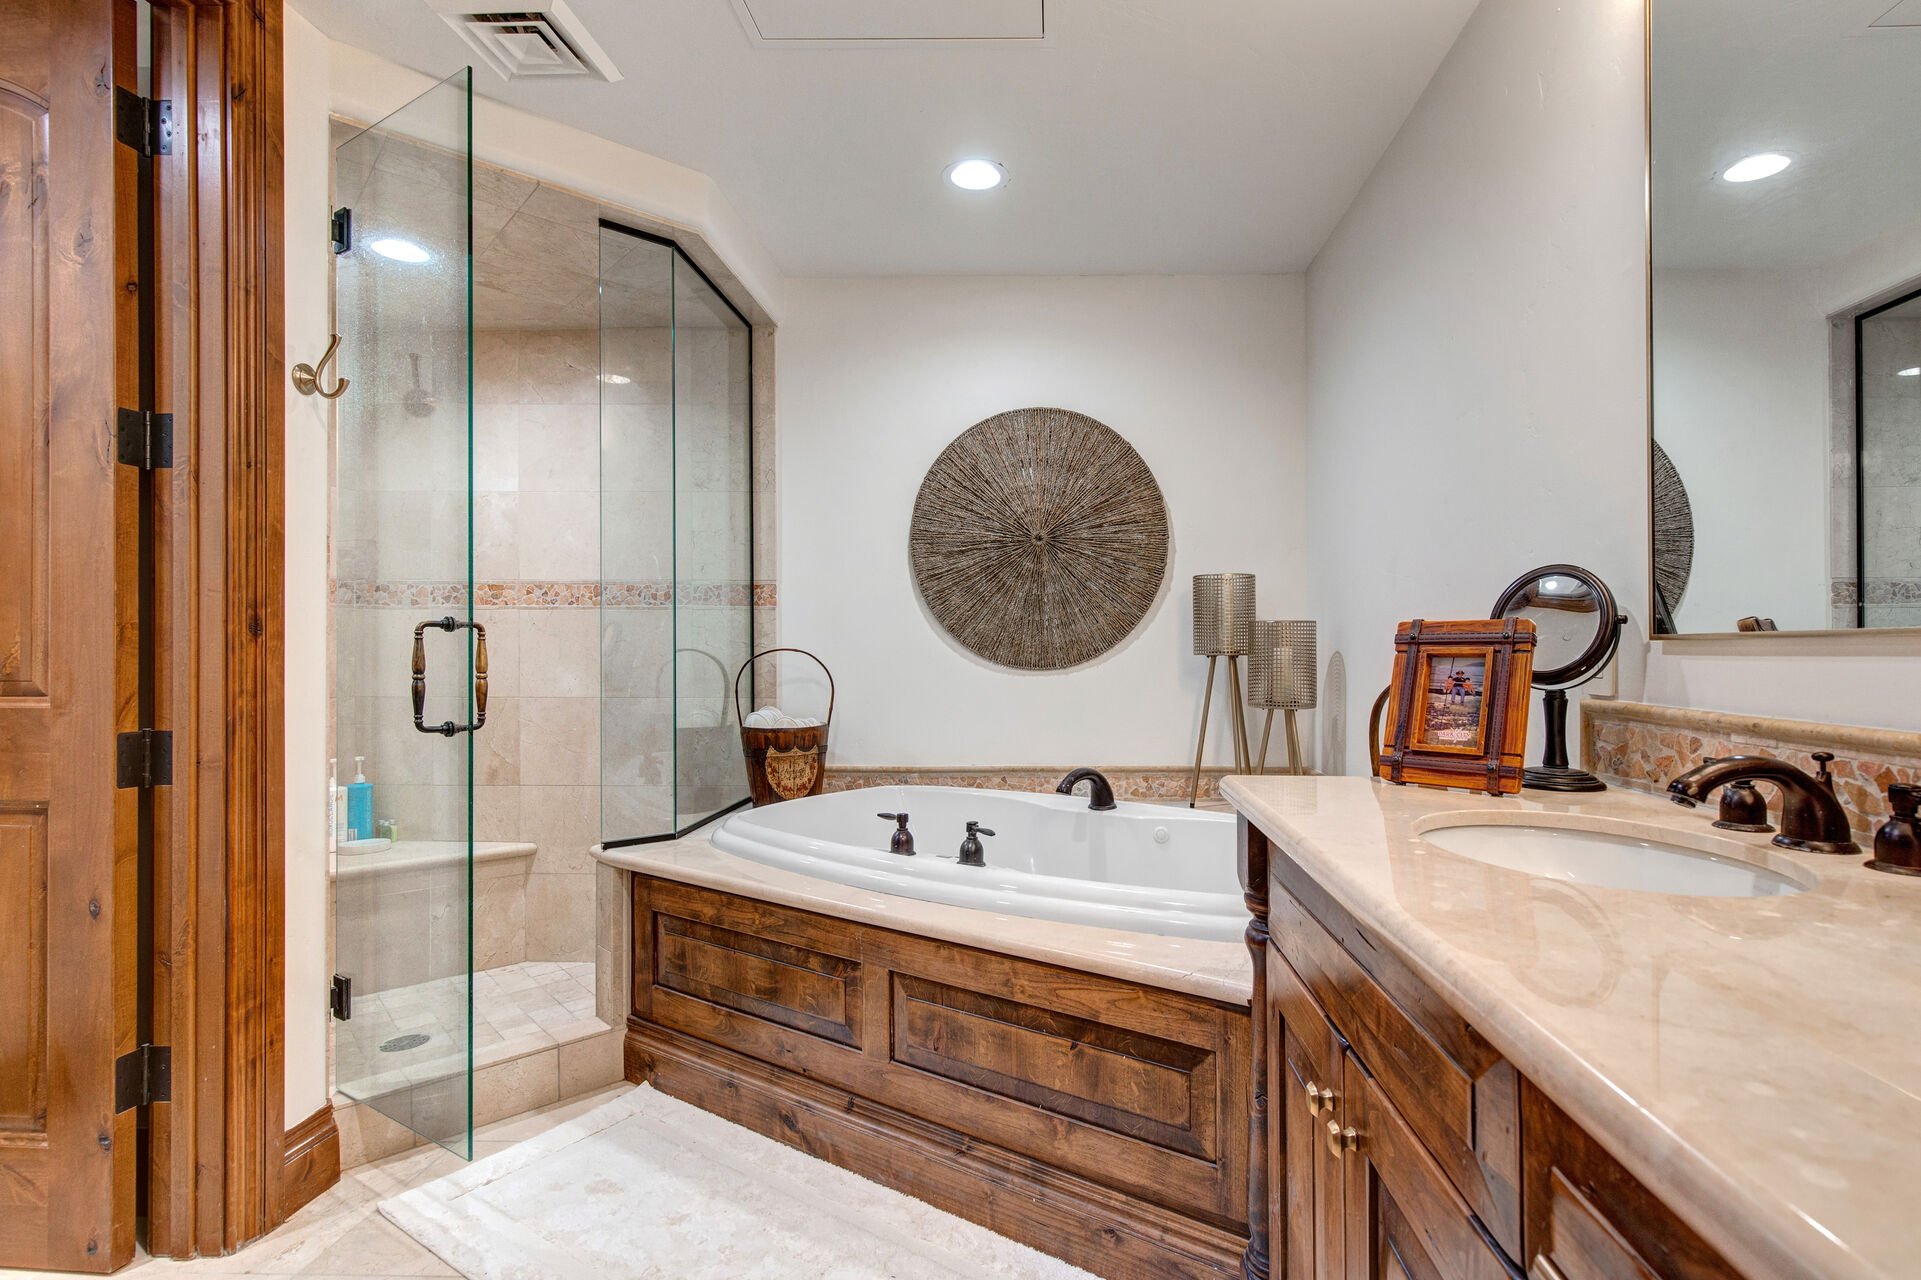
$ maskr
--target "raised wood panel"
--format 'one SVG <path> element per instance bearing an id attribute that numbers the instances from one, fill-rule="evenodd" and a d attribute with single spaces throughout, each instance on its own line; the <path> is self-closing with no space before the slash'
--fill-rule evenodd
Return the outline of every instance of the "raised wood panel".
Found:
<path id="1" fill-rule="evenodd" d="M 46 926 L 47 900 L 46 820 L 43 811 L 10 811 L 0 802 L 0 1133 L 45 1136 L 47 1101 L 47 1019 Z"/>
<path id="2" fill-rule="evenodd" d="M 1290 892 L 1276 891 L 1270 907 L 1271 934 L 1284 959 L 1381 1085 L 1503 1248 L 1518 1254 L 1521 1245 L 1519 1100 L 1518 1077 L 1511 1066 L 1454 1016 L 1438 1021 L 1451 1046 L 1430 1034 L 1428 1021 L 1417 1022 Z M 1433 1007 L 1432 997 L 1422 997 L 1416 1007 Z"/>
<path id="3" fill-rule="evenodd" d="M 1111 1280 L 1222 1280 L 1236 1276 L 1245 1236 L 1166 1209 L 1032 1158 L 982 1142 L 962 1129 L 881 1103 L 821 1081 L 644 1024 L 631 1028 L 627 1042 L 627 1075 L 810 1154 L 862 1174 Z"/>
<path id="4" fill-rule="evenodd" d="M 1193 1156 L 1206 1158 L 1213 1148 L 1213 1099 L 1217 1081 L 1213 1054 L 1196 1047 L 1163 1040 L 982 993 L 895 974 L 891 1050 L 894 1060 L 1013 1100 Z"/>
<path id="5" fill-rule="evenodd" d="M 968 1136 L 969 1142 L 1103 1186 L 1116 1198 L 1232 1233 L 1246 1232 L 1249 1016 L 1209 1001 L 638 875 L 633 877 L 634 965 L 630 1052 L 669 1034 L 739 1054 Z M 892 1181 L 886 1165 L 849 1164 L 867 1176 Z"/>
<path id="6" fill-rule="evenodd" d="M 43 697 L 47 691 L 47 599 L 49 556 L 48 202 L 46 197 L 48 130 L 47 102 L 22 87 L 0 78 L 0 388 L 0 530 L 0 674 L 0 697 Z"/>
<path id="7" fill-rule="evenodd" d="M 858 1041 L 860 1013 L 860 965 L 856 961 L 662 913 L 655 915 L 654 982 L 661 987 L 849 1046 Z"/>

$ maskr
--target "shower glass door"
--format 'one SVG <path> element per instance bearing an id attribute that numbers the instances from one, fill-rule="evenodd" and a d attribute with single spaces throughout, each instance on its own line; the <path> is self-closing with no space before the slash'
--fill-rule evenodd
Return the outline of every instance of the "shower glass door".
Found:
<path id="1" fill-rule="evenodd" d="M 470 1155 L 472 1062 L 472 747 L 486 710 L 485 637 L 472 611 L 471 168 L 470 73 L 464 70 L 335 148 L 335 289 L 339 368 L 321 370 L 321 393 L 334 392 L 336 375 L 349 383 L 337 402 L 336 510 L 332 543 L 334 590 L 334 755 L 343 792 L 337 798 L 334 866 L 336 971 L 352 983 L 347 1018 L 335 1022 L 335 1087 L 433 1141 Z"/>

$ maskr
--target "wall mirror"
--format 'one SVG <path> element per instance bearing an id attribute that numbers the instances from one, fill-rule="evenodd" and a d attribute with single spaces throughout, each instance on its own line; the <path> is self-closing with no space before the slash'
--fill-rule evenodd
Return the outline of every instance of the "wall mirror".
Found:
<path id="1" fill-rule="evenodd" d="M 1921 131 L 1921 0 L 1650 0 L 1650 256 L 1654 633 L 1802 632 L 1921 626 Z"/>

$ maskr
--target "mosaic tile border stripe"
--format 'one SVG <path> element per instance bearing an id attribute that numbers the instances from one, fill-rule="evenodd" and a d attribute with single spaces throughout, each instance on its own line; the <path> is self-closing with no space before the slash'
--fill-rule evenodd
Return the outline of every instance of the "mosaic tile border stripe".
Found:
<path id="1" fill-rule="evenodd" d="M 1075 766 L 1038 766 L 963 768 L 866 766 L 850 767 L 830 766 L 826 771 L 825 790 L 832 792 L 883 786 L 939 786 L 972 789 L 1051 793 L 1061 778 Z M 1103 769 L 1118 799 L 1148 802 L 1186 801 L 1192 766 L 1160 767 Z M 1225 768 L 1203 768 L 1198 797 L 1203 801 L 1220 800 L 1219 781 L 1235 772 Z"/>
<path id="2" fill-rule="evenodd" d="M 1641 791 L 1662 792 L 1671 778 L 1711 757 L 1747 754 L 1786 760 L 1812 772 L 1812 751 L 1832 751 L 1836 792 L 1858 838 L 1869 837 L 1887 816 L 1886 786 L 1894 781 L 1921 785 L 1921 733 L 1589 698 L 1581 703 L 1582 756 L 1585 766 L 1610 783 Z M 1764 788 L 1777 819 L 1779 806 L 1772 788 Z"/>
<path id="3" fill-rule="evenodd" d="M 472 601 L 478 607 L 568 608 L 575 607 L 669 608 L 678 602 L 693 607 L 777 607 L 779 590 L 774 582 L 689 583 L 682 586 L 677 597 L 673 584 L 665 581 L 605 582 L 512 581 L 474 583 Z M 463 607 L 468 601 L 468 586 L 457 582 L 397 582 L 336 580 L 332 586 L 332 604 L 347 607 Z"/>
<path id="4" fill-rule="evenodd" d="M 1921 604 L 1921 579 L 1869 579 L 1866 583 L 1867 594 L 1865 604 Z M 1837 605 L 1851 605 L 1857 603 L 1859 584 L 1852 578 L 1832 580 L 1831 603 Z"/>

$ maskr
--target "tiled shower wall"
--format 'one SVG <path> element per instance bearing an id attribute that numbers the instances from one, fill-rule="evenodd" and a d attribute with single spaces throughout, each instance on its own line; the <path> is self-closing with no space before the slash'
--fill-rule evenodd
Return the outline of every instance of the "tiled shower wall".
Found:
<path id="1" fill-rule="evenodd" d="M 1862 323 L 1861 454 L 1866 602 L 1864 623 L 1870 627 L 1921 627 L 1921 376 L 1901 376 L 1898 371 L 1921 366 L 1921 320 L 1875 317 Z M 1833 544 L 1837 549 L 1833 587 L 1834 626 L 1854 627 L 1857 586 L 1853 570 L 1854 517 L 1852 404 L 1837 419 L 1834 467 Z"/>
<path id="2" fill-rule="evenodd" d="M 590 330 L 481 330 L 474 341 L 474 568 L 476 619 L 488 627 L 493 669 L 489 725 L 475 740 L 475 838 L 523 841 L 537 846 L 526 902 L 527 954 L 530 960 L 593 960 L 594 927 L 592 846 L 599 841 L 598 792 L 601 750 L 599 592 L 602 534 L 598 336 Z"/>

